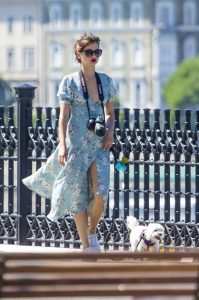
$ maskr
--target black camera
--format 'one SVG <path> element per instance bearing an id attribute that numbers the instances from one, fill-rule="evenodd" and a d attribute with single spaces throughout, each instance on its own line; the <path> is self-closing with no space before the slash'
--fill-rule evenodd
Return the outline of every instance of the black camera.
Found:
<path id="1" fill-rule="evenodd" d="M 96 134 L 96 135 L 100 136 L 104 136 L 106 131 L 105 123 L 103 118 L 100 116 L 96 117 L 98 118 L 90 118 L 88 122 L 87 128 L 90 130 L 93 130 Z"/>

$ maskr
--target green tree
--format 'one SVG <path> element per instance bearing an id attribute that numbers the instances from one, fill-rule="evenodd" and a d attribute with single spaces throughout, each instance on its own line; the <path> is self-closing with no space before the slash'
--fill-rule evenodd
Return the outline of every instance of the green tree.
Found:
<path id="1" fill-rule="evenodd" d="M 15 101 L 15 99 L 13 91 L 11 87 L 7 81 L 1 78 L 0 79 L 0 105 L 3 106 L 7 107 L 8 106 L 12 105 Z"/>
<path id="2" fill-rule="evenodd" d="M 120 100 L 118 96 L 115 96 L 113 100 L 113 103 L 114 107 L 120 107 Z"/>
<path id="3" fill-rule="evenodd" d="M 120 103 L 121 103 L 119 96 L 115 96 L 113 100 L 114 109 L 115 108 L 120 108 L 119 117 L 119 121 L 120 127 L 122 127 L 124 119 L 123 110 L 121 107 Z"/>
<path id="4" fill-rule="evenodd" d="M 199 57 L 198 57 L 182 62 L 177 69 L 171 76 L 166 83 L 163 88 L 163 94 L 165 101 L 169 107 L 174 108 L 182 108 L 193 107 L 199 104 Z"/>

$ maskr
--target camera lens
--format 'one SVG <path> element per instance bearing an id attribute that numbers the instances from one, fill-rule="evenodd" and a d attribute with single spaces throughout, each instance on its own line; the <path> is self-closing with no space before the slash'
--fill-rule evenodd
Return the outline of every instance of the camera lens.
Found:
<path id="1" fill-rule="evenodd" d="M 106 131 L 105 127 L 105 123 L 103 119 L 99 116 L 98 116 L 95 121 L 95 131 L 96 135 L 100 136 L 104 136 Z"/>
<path id="2" fill-rule="evenodd" d="M 88 122 L 87 126 L 88 130 L 93 130 L 94 132 L 95 126 L 95 118 L 90 118 L 88 121 Z"/>
<path id="3" fill-rule="evenodd" d="M 105 130 L 104 126 L 98 125 L 96 129 L 95 127 L 95 131 L 96 135 L 100 136 L 104 136 L 105 134 Z"/>

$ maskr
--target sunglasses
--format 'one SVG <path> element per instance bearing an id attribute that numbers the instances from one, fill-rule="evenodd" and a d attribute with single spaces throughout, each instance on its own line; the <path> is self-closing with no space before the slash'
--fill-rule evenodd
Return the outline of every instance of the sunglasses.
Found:
<path id="1" fill-rule="evenodd" d="M 87 50 L 83 50 L 83 51 L 87 57 L 92 57 L 94 54 L 96 57 L 100 57 L 102 54 L 102 49 L 97 49 L 93 51 L 92 49 L 85 49 Z"/>

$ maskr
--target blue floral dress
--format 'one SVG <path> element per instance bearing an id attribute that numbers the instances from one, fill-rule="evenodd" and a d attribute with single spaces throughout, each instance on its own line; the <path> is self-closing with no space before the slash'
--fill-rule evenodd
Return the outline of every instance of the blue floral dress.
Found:
<path id="1" fill-rule="evenodd" d="M 88 113 L 86 102 L 83 96 L 83 93 L 78 72 L 65 76 L 61 82 L 59 87 L 58 94 L 61 103 L 70 104 L 71 110 L 71 115 L 68 123 L 66 135 L 66 143 L 68 151 L 68 159 L 63 167 L 58 161 L 58 155 L 59 145 L 43 166 L 30 176 L 23 179 L 23 183 L 30 189 L 43 197 L 51 199 L 51 210 L 47 217 L 51 220 L 54 221 L 68 213 L 78 213 L 84 211 L 90 211 L 92 207 L 93 195 L 88 171 L 92 163 L 95 162 L 97 167 L 98 183 L 98 189 L 97 193 L 103 197 L 105 204 L 108 196 L 109 186 L 109 151 L 103 149 L 102 145 L 104 137 L 97 136 L 95 132 L 87 129 Z M 104 73 L 98 73 L 100 77 L 103 89 L 104 99 L 104 104 L 112 100 L 116 92 L 111 78 Z M 95 118 L 99 115 L 103 117 L 103 113 L 101 103 L 95 103 L 89 97 L 90 116 Z"/>

